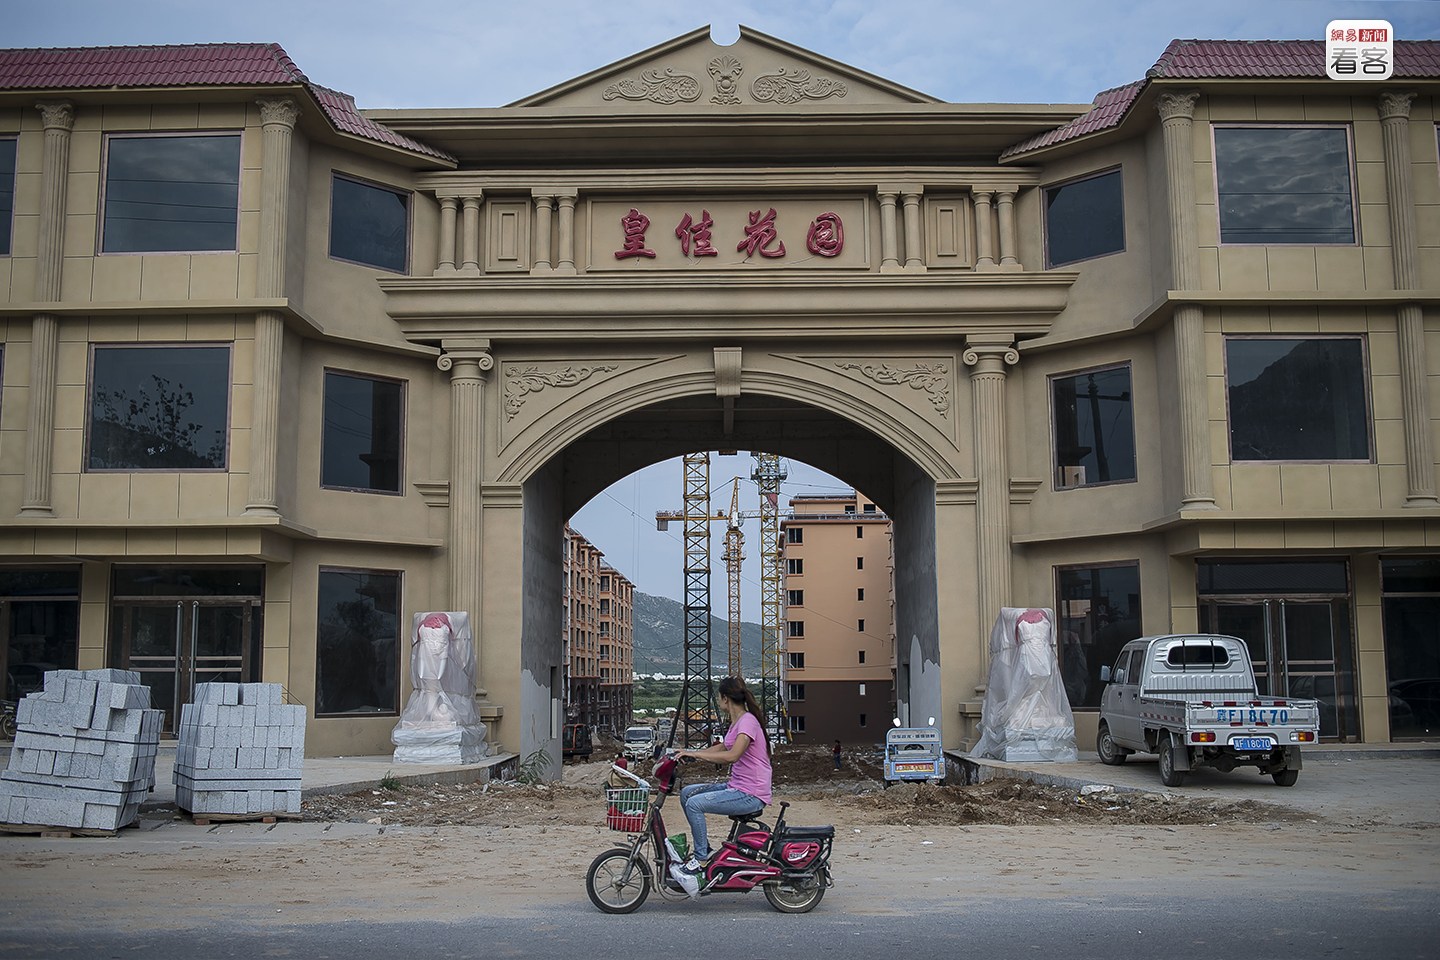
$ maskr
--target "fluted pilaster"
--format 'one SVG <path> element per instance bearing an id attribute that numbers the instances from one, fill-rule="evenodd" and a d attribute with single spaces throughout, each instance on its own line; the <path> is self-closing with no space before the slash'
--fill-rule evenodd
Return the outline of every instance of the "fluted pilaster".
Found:
<path id="1" fill-rule="evenodd" d="M 1182 509 L 1214 509 L 1212 488 L 1208 406 L 1203 335 L 1203 310 L 1199 305 L 1180 303 L 1174 312 L 1173 327 L 1176 345 L 1176 375 L 1181 421 Z M 1198 91 L 1162 93 L 1156 105 L 1162 120 L 1167 173 L 1172 279 L 1173 290 L 1184 291 L 1200 288 L 1198 243 L 1194 192 L 1193 119 Z"/>
<path id="2" fill-rule="evenodd" d="M 65 218 L 71 137 L 75 118 L 73 106 L 67 102 L 41 102 L 36 107 L 41 112 L 44 129 L 38 245 L 34 284 L 34 300 L 41 302 L 51 302 L 60 300 Z"/>
<path id="3" fill-rule="evenodd" d="M 481 600 L 483 517 L 481 502 L 481 486 L 485 421 L 484 417 L 485 383 L 495 363 L 487 341 L 442 342 L 444 352 L 437 360 L 438 369 L 449 372 L 451 387 L 451 462 L 449 500 L 449 533 L 448 537 L 450 609 L 470 612 L 478 664 L 483 631 Z"/>
<path id="4" fill-rule="evenodd" d="M 1407 479 L 1406 507 L 1440 507 L 1436 489 L 1428 394 L 1427 361 L 1422 307 L 1416 303 L 1405 303 L 1397 308 L 1399 363 Z M 1378 99 L 1384 153 L 1394 286 L 1400 291 L 1419 287 L 1417 232 L 1411 170 L 1409 115 L 1414 91 L 1384 91 Z"/>
<path id="5" fill-rule="evenodd" d="M 26 457 L 22 506 L 19 515 L 23 517 L 47 517 L 53 515 L 52 487 L 53 444 L 56 400 L 55 396 L 58 343 L 58 321 L 54 315 L 37 313 L 32 319 L 32 331 L 29 400 L 26 441 Z"/>
<path id="6" fill-rule="evenodd" d="M 262 183 L 260 209 L 260 231 L 258 241 L 257 283 L 256 296 L 263 298 L 284 297 L 286 243 L 292 134 L 300 112 L 294 101 L 287 98 L 258 100 L 262 123 Z"/>
<path id="7" fill-rule="evenodd" d="M 287 98 L 258 100 L 262 122 L 262 181 L 256 288 L 257 297 L 278 298 L 285 297 L 285 269 L 292 134 L 300 112 L 294 102 Z M 246 515 L 278 516 L 278 445 L 283 333 L 283 321 L 279 312 L 263 310 L 256 313 L 252 379 L 252 415 L 247 506 Z"/>
<path id="8" fill-rule="evenodd" d="M 23 489 L 20 517 L 47 517 L 53 515 L 52 492 L 53 449 L 55 421 L 58 341 L 58 319 L 52 314 L 36 314 L 32 319 L 30 375 Z M 33 295 L 37 302 L 57 302 L 61 297 L 65 212 L 71 138 L 74 122 L 74 107 L 66 102 L 41 102 L 36 105 L 42 116 L 44 131 L 40 193 L 40 223 Z"/>
<path id="9" fill-rule="evenodd" d="M 1008 343 L 972 342 L 961 358 L 971 368 L 972 418 L 977 480 L 976 519 L 977 535 L 978 595 L 981 625 L 991 623 L 1011 598 L 1011 567 L 1010 482 L 1006 441 L 1006 393 L 1007 367 L 1018 363 L 1019 353 Z"/>

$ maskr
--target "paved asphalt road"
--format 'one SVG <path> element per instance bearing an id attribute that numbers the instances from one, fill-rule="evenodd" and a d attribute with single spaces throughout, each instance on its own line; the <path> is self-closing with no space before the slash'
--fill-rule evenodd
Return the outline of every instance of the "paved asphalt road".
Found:
<path id="1" fill-rule="evenodd" d="M 648 904 L 632 915 L 611 918 L 585 906 L 531 918 L 505 917 L 452 923 L 372 924 L 359 919 L 341 924 L 153 932 L 57 939 L 37 935 L 0 944 L 3 957 L 174 960 L 205 958 L 307 957 L 352 960 L 381 954 L 435 960 L 520 957 L 565 960 L 631 960 L 650 957 L 807 958 L 848 959 L 966 957 L 1086 960 L 1321 960 L 1340 956 L 1381 960 L 1433 960 L 1440 951 L 1435 891 L 1395 892 L 1374 900 L 1353 898 L 1343 891 L 1301 898 L 1212 882 L 1203 892 L 1179 881 L 1140 902 L 1111 903 L 1092 899 L 909 901 L 898 891 L 885 891 L 874 898 L 878 912 L 858 914 L 827 902 L 811 914 L 793 917 L 772 913 L 760 894 L 688 904 Z"/>

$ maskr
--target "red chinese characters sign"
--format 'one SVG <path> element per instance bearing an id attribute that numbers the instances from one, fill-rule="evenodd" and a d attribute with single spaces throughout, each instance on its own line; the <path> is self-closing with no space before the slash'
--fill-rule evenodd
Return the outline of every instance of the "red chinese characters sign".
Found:
<path id="1" fill-rule="evenodd" d="M 777 261 L 787 256 L 787 248 L 778 226 L 776 208 L 749 210 L 746 223 L 738 224 L 738 241 L 734 249 L 747 260 L 754 257 Z M 720 252 L 714 247 L 716 222 L 708 209 L 702 209 L 698 216 L 685 211 L 673 231 L 681 255 L 687 258 L 718 257 Z M 805 239 L 805 247 L 811 256 L 828 259 L 839 257 L 844 251 L 844 229 L 841 216 L 834 212 L 822 212 L 811 220 Z M 648 247 L 646 234 L 651 224 L 650 218 L 636 207 L 619 217 L 621 249 L 614 251 L 615 260 L 654 259 L 657 253 Z"/>

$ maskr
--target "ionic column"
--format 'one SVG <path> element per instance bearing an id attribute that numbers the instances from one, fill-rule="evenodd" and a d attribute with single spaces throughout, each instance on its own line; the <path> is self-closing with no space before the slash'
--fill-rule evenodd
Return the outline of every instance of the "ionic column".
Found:
<path id="1" fill-rule="evenodd" d="M 449 495 L 449 532 L 447 544 L 449 567 L 449 610 L 469 611 L 476 650 L 476 664 L 480 663 L 483 622 L 481 602 L 482 552 L 483 532 L 481 494 L 485 420 L 484 415 L 485 387 L 488 372 L 495 367 L 488 340 L 442 341 L 443 354 L 437 360 L 438 369 L 450 372 L 451 394 L 451 461 Z"/>
<path id="2" fill-rule="evenodd" d="M 921 203 L 921 193 L 916 191 L 903 193 L 905 240 L 905 270 L 911 272 L 925 272 L 925 267 L 922 256 Z"/>
<path id="3" fill-rule="evenodd" d="M 458 197 L 442 197 L 440 201 L 439 244 L 439 261 L 434 275 L 451 274 L 456 271 L 456 236 Z"/>
<path id="4" fill-rule="evenodd" d="M 879 193 L 880 206 L 881 248 L 882 255 L 881 272 L 897 272 L 902 269 L 898 257 L 898 236 L 896 218 L 896 204 L 898 192 L 883 190 Z"/>
<path id="5" fill-rule="evenodd" d="M 992 623 L 1002 607 L 1008 605 L 1011 591 L 1010 476 L 1008 466 L 1005 392 L 1007 375 L 1006 367 L 1019 362 L 1019 354 L 1009 342 L 977 342 L 972 340 L 962 356 L 964 363 L 971 367 L 972 417 L 977 477 L 976 505 L 978 594 L 981 625 Z"/>
<path id="6" fill-rule="evenodd" d="M 978 190 L 973 192 L 975 207 L 976 235 L 977 255 L 976 270 L 994 269 L 995 265 L 992 225 L 993 221 L 991 206 L 992 195 L 990 191 Z"/>
<path id="7" fill-rule="evenodd" d="M 552 214 L 555 198 L 549 195 L 533 194 L 536 210 L 536 220 L 532 273 L 547 273 L 552 271 L 551 254 L 551 242 Z"/>
<path id="8" fill-rule="evenodd" d="M 1436 492 L 1427 381 L 1427 367 L 1422 308 L 1418 303 L 1402 303 L 1397 309 L 1399 364 L 1405 446 L 1407 486 L 1406 507 L 1440 507 Z M 1387 91 L 1379 95 L 1379 111 L 1382 127 L 1394 285 L 1397 290 L 1414 290 L 1420 285 L 1417 265 L 1418 243 L 1414 212 L 1415 207 L 1411 176 L 1411 156 L 1408 123 L 1413 91 Z"/>
<path id="9" fill-rule="evenodd" d="M 285 265 L 291 143 L 299 111 L 292 99 L 258 99 L 262 123 L 262 182 L 256 287 L 256 298 L 283 298 L 285 294 Z M 277 482 L 278 428 L 283 344 L 283 321 L 279 311 L 261 310 L 256 313 L 254 346 L 253 397 L 247 515 L 278 515 Z"/>
<path id="10" fill-rule="evenodd" d="M 1182 508 L 1214 509 L 1209 442 L 1208 394 L 1206 389 L 1203 332 L 1203 309 L 1197 304 L 1179 303 L 1173 317 L 1177 369 L 1176 374 L 1181 420 Z M 1162 119 L 1167 172 L 1172 278 L 1173 289 L 1179 291 L 1194 290 L 1200 287 L 1198 244 L 1195 207 L 1192 126 L 1198 91 L 1160 94 L 1156 107 Z"/>
<path id="11" fill-rule="evenodd" d="M 479 275 L 480 271 L 478 258 L 479 240 L 479 213 L 482 196 L 472 196 L 463 198 L 462 223 L 462 249 L 463 261 L 460 273 L 468 275 Z"/>
<path id="12" fill-rule="evenodd" d="M 1016 225 L 1014 207 L 1016 190 L 1011 187 L 997 191 L 995 196 L 999 238 L 1000 264 L 1002 268 L 1018 269 L 1020 265 L 1016 253 Z"/>
<path id="13" fill-rule="evenodd" d="M 576 275 L 574 232 L 574 215 L 577 198 L 576 192 L 557 194 L 558 212 L 558 262 L 556 273 L 567 275 Z"/>
<path id="14" fill-rule="evenodd" d="M 52 492 L 53 448 L 55 423 L 58 338 L 58 318 L 52 314 L 36 314 L 32 319 L 31 353 L 26 442 L 26 455 L 21 517 L 53 517 Z M 61 299 L 64 229 L 71 136 L 74 123 L 74 106 L 66 102 L 41 102 L 36 105 L 42 114 L 44 129 L 38 249 L 33 292 L 35 302 L 55 302 Z"/>

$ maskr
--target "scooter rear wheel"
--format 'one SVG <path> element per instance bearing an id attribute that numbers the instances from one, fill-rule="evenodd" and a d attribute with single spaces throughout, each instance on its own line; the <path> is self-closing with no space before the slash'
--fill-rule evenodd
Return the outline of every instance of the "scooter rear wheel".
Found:
<path id="1" fill-rule="evenodd" d="M 786 878 L 774 883 L 766 883 L 763 888 L 767 899 L 774 909 L 783 913 L 799 914 L 808 912 L 818 905 L 823 897 L 826 887 L 824 876 L 820 874 L 812 874 L 802 878 Z"/>
<path id="2" fill-rule="evenodd" d="M 631 851 L 627 848 L 614 848 L 599 855 L 591 864 L 586 876 L 586 888 L 590 899 L 598 909 L 611 914 L 626 914 L 638 909 L 648 897 L 653 882 L 651 866 L 642 855 L 638 855 L 631 868 Z M 630 872 L 626 879 L 627 867 Z"/>

